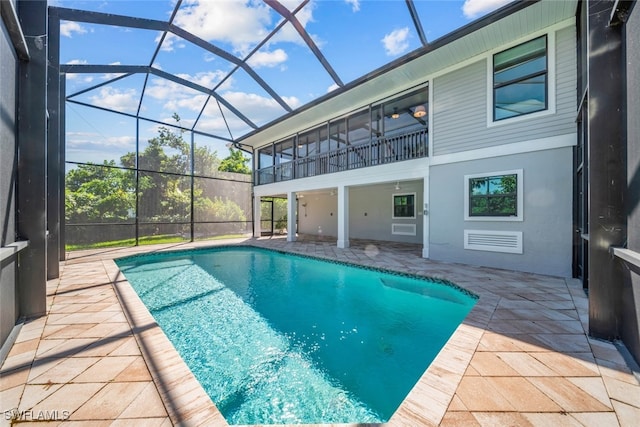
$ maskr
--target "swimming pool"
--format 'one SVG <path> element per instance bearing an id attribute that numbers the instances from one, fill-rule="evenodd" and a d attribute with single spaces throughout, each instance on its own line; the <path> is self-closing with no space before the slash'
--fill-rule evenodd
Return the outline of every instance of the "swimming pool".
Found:
<path id="1" fill-rule="evenodd" d="M 475 304 L 473 296 L 447 283 L 421 280 L 402 275 L 249 247 L 220 248 L 129 257 L 115 261 L 203 387 L 230 424 L 358 423 L 387 421 L 457 327 Z"/>

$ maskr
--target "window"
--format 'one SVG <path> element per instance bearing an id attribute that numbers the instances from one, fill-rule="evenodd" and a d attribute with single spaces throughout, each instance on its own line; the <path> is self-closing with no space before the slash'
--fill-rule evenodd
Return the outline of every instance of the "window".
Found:
<path id="1" fill-rule="evenodd" d="M 493 60 L 493 79 L 494 121 L 506 119 L 548 109 L 547 98 L 548 74 L 547 51 L 547 36 L 542 36 L 494 55 Z"/>
<path id="2" fill-rule="evenodd" d="M 415 218 L 415 193 L 408 194 L 393 194 L 393 219 L 411 218 Z"/>
<path id="3" fill-rule="evenodd" d="M 523 200 L 522 189 L 522 170 L 500 172 L 465 176 L 465 220 L 497 221 L 522 221 Z"/>

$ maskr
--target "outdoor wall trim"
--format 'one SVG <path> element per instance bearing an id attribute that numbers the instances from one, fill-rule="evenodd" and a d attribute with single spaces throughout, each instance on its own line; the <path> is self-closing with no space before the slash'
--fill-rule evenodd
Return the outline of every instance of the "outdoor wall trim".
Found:
<path id="1" fill-rule="evenodd" d="M 30 59 L 29 51 L 27 45 L 17 14 L 14 3 L 10 1 L 0 1 L 0 14 L 9 34 L 14 48 L 20 60 L 25 61 L 29 61 Z"/>
<path id="2" fill-rule="evenodd" d="M 630 249 L 617 247 L 611 247 L 610 252 L 615 256 L 621 259 L 630 264 L 640 268 L 640 253 Z"/>
<path id="3" fill-rule="evenodd" d="M 525 153 L 576 146 L 577 140 L 577 133 L 568 134 L 557 136 L 507 144 L 455 153 L 435 155 L 431 158 L 431 166 L 468 161 Z"/>
<path id="4" fill-rule="evenodd" d="M 29 246 L 29 241 L 18 241 L 5 246 L 0 248 L 0 262 L 5 260 L 18 253 Z"/>

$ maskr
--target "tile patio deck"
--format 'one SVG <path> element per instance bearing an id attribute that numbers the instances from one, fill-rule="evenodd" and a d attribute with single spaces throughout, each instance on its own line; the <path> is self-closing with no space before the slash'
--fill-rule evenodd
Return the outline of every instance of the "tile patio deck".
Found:
<path id="1" fill-rule="evenodd" d="M 227 425 L 113 262 L 114 258 L 136 253 L 235 243 L 243 243 L 451 280 L 479 295 L 480 299 L 389 422 L 388 426 L 502 426 L 640 426 L 640 383 L 615 345 L 586 336 L 588 300 L 577 280 L 425 260 L 420 257 L 421 247 L 369 241 L 354 241 L 349 249 L 338 249 L 333 242 L 302 239 L 292 244 L 281 238 L 257 239 L 155 246 L 70 253 L 61 267 L 61 278 L 48 282 L 47 315 L 26 321 L 0 370 L 0 425 L 11 425 L 11 416 L 23 426 L 36 425 L 120 426 Z"/>

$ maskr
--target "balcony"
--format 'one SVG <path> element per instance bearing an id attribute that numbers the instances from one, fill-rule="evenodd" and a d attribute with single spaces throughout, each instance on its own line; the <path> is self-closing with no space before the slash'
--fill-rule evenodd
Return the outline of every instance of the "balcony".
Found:
<path id="1" fill-rule="evenodd" d="M 259 185 L 344 171 L 420 158 L 428 156 L 428 132 L 426 128 L 421 130 L 392 136 L 384 136 L 372 139 L 369 142 L 345 146 L 334 150 L 300 158 L 273 166 L 262 168 L 255 171 L 255 185 Z"/>

